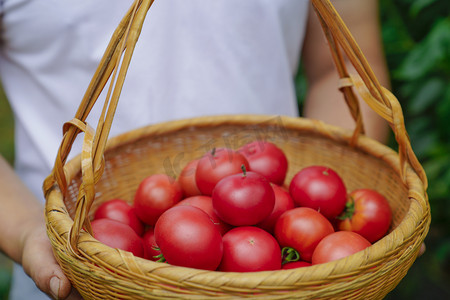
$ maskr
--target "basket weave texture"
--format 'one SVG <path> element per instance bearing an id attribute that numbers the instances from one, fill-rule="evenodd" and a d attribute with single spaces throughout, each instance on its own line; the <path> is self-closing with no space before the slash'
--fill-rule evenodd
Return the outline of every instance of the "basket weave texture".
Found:
<path id="1" fill-rule="evenodd" d="M 111 101 L 95 132 L 85 122 L 86 117 L 108 78 L 118 72 L 118 90 L 127 70 L 119 69 L 112 63 L 125 52 L 124 66 L 130 57 L 145 15 L 153 1 L 136 1 L 120 24 L 88 89 L 75 118 L 65 125 L 65 134 L 52 172 L 45 182 L 47 232 L 52 244 L 55 255 L 64 272 L 85 299 L 155 299 L 168 298 L 203 299 L 207 298 L 230 299 L 234 298 L 301 299 L 380 299 L 395 287 L 405 275 L 415 260 L 429 227 L 430 211 L 426 191 L 426 177 L 412 150 L 405 130 L 400 106 L 394 96 L 385 89 L 380 87 L 345 27 L 327 0 L 313 1 L 329 41 L 341 80 L 341 88 L 358 125 L 353 132 L 313 120 L 279 116 L 257 115 L 210 116 L 162 123 L 134 130 L 105 142 L 120 92 L 111 91 Z M 199 157 L 213 147 L 237 148 L 255 139 L 265 139 L 278 145 L 286 154 L 289 164 L 286 183 L 303 167 L 320 164 L 334 168 L 343 179 L 349 191 L 358 188 L 374 188 L 387 197 L 393 211 L 393 221 L 388 235 L 365 250 L 338 261 L 299 269 L 243 273 L 209 271 L 178 267 L 134 257 L 131 253 L 109 247 L 92 238 L 89 220 L 98 205 L 112 198 L 121 198 L 132 202 L 136 188 L 142 179 L 150 174 L 161 173 L 177 176 L 188 161 Z M 399 145 L 396 151 L 360 134 L 363 130 L 361 117 L 353 92 L 354 87 L 365 101 L 390 123 Z M 76 135 L 84 131 L 84 142 L 81 154 L 67 163 L 66 159 Z M 343 66 L 338 43 L 358 70 L 359 76 L 349 76 Z"/>

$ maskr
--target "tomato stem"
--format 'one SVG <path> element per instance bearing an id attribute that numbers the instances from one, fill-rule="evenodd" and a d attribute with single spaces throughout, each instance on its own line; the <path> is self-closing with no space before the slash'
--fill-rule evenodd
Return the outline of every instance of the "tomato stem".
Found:
<path id="1" fill-rule="evenodd" d="M 290 262 L 294 262 L 300 260 L 300 255 L 298 252 L 298 251 L 291 247 L 285 247 L 283 248 L 282 249 L 282 263 L 283 265 Z"/>
<path id="2" fill-rule="evenodd" d="M 243 177 L 245 177 L 247 172 L 246 169 L 245 165 L 243 164 L 241 165 L 241 169 L 243 172 Z"/>
<path id="3" fill-rule="evenodd" d="M 154 258 L 158 258 L 159 259 L 155 261 L 157 262 L 166 262 L 166 261 L 165 257 L 161 254 L 154 256 Z"/>
<path id="4" fill-rule="evenodd" d="M 157 258 L 156 262 L 166 262 L 166 260 L 162 253 L 160 248 L 156 246 L 153 245 L 152 248 L 153 250 L 160 251 L 160 254 L 153 256 L 156 260 Z"/>
<path id="5" fill-rule="evenodd" d="M 344 211 L 339 216 L 335 217 L 340 220 L 350 219 L 354 214 L 355 213 L 355 209 L 354 198 L 351 196 L 349 196 L 347 201 L 345 207 Z"/>
<path id="6" fill-rule="evenodd" d="M 214 157 L 216 152 L 216 148 L 214 147 L 211 151 L 211 155 Z"/>

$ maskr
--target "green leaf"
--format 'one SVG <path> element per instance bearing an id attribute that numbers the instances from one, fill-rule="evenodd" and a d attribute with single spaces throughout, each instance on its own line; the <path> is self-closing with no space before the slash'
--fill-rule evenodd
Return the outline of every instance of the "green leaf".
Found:
<path id="1" fill-rule="evenodd" d="M 450 152 L 450 145 L 447 145 L 440 140 L 438 140 L 438 142 L 434 145 L 431 148 L 428 154 L 430 157 L 434 159 L 434 158 L 445 157 L 448 159 L 449 163 L 448 167 L 449 167 L 450 170 L 450 156 L 448 155 Z"/>
<path id="2" fill-rule="evenodd" d="M 446 161 L 446 162 L 441 159 L 442 165 L 438 167 L 436 166 L 436 173 L 430 172 L 428 177 L 430 184 L 428 191 L 429 196 L 431 205 L 435 210 L 434 214 L 434 218 L 435 222 L 440 218 L 444 218 L 444 215 L 450 215 L 449 211 L 447 209 L 448 195 L 450 195 L 450 162 Z M 434 165 L 437 165 L 440 162 L 435 160 Z M 427 170 L 430 171 L 429 167 Z"/>
<path id="3" fill-rule="evenodd" d="M 415 0 L 412 4 L 409 12 L 412 17 L 416 17 L 423 9 L 436 2 L 436 0 Z"/>
<path id="4" fill-rule="evenodd" d="M 431 150 L 439 146 L 439 140 L 437 132 L 432 130 L 433 126 L 432 121 L 433 118 L 427 117 L 418 117 L 408 121 L 407 126 L 407 131 L 411 139 L 412 146 L 417 156 L 420 160 L 427 158 Z"/>
<path id="5" fill-rule="evenodd" d="M 406 99 L 412 98 L 413 96 L 417 94 L 417 92 L 420 87 L 420 86 L 415 83 L 417 82 L 406 82 L 408 83 L 404 83 L 399 89 L 400 94 Z"/>
<path id="6" fill-rule="evenodd" d="M 448 195 L 449 194 L 448 187 L 448 183 L 445 183 L 441 181 L 437 181 L 435 182 L 430 182 L 430 185 L 428 191 L 429 198 L 432 203 L 431 205 L 434 209 L 435 208 L 437 207 L 433 204 L 437 202 L 436 201 L 435 199 L 439 200 L 440 199 L 445 199 Z M 433 214 L 433 218 L 436 222 L 436 216 L 439 212 L 439 210 L 435 210 Z"/>
<path id="7" fill-rule="evenodd" d="M 421 159 L 428 154 L 433 145 L 437 144 L 438 142 L 438 135 L 434 132 L 430 132 L 429 134 L 425 135 L 416 136 L 415 138 L 412 142 L 412 146 L 415 152 L 419 159 Z"/>
<path id="8" fill-rule="evenodd" d="M 412 119 L 408 119 L 408 121 L 406 124 L 408 133 L 415 136 L 426 135 L 427 132 L 432 124 L 431 125 L 431 120 L 428 118 L 419 117 Z"/>
<path id="9" fill-rule="evenodd" d="M 418 85 L 419 87 L 414 96 L 410 97 L 409 106 L 408 108 L 410 113 L 415 114 L 421 113 L 427 109 L 436 102 L 440 100 L 440 95 L 444 94 L 445 89 L 447 84 L 445 83 L 443 78 L 435 77 L 427 79 L 422 85 Z"/>
<path id="10" fill-rule="evenodd" d="M 450 116 L 450 86 L 448 86 L 447 89 L 446 93 L 444 93 L 443 98 L 438 104 L 436 108 L 437 116 L 437 125 L 439 126 L 437 129 L 441 136 L 442 142 L 449 144 L 450 142 L 449 120 Z"/>
<path id="11" fill-rule="evenodd" d="M 392 0 L 384 0 L 380 1 L 381 8 L 380 12 L 382 31 L 382 35 L 384 43 L 384 46 L 390 66 L 397 66 L 399 61 L 403 59 L 406 53 L 410 51 L 415 45 L 414 41 L 409 33 L 407 24 L 403 20 L 401 10 L 396 3 L 392 2 Z"/>
<path id="12" fill-rule="evenodd" d="M 305 72 L 303 63 L 300 63 L 296 77 L 294 79 L 295 88 L 297 97 L 297 100 L 300 108 L 303 104 L 307 94 L 308 88 L 308 84 Z"/>
<path id="13" fill-rule="evenodd" d="M 442 174 L 446 169 L 450 168 L 450 157 L 446 156 L 442 156 L 444 157 L 438 157 L 428 161 L 422 165 L 424 168 L 428 177 L 428 178 L 433 179 L 439 180 Z"/>
<path id="14" fill-rule="evenodd" d="M 442 19 L 436 23 L 432 30 L 427 37 L 410 52 L 401 65 L 393 74 L 395 78 L 403 80 L 414 80 L 422 78 L 435 68 L 446 68 L 448 63 L 445 63 L 448 59 L 450 51 L 450 19 Z"/>
<path id="15" fill-rule="evenodd" d="M 444 241 L 438 248 L 436 252 L 436 259 L 438 259 L 439 264 L 444 264 L 446 260 L 450 257 L 450 240 L 446 240 L 448 241 Z"/>
<path id="16" fill-rule="evenodd" d="M 0 269 L 0 299 L 8 299 L 8 297 L 11 281 L 11 272 L 7 270 L 3 269 Z"/>

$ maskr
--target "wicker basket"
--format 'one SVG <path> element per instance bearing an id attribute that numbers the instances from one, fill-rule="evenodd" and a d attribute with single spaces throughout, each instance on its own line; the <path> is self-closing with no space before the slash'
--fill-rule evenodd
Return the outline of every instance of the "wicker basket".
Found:
<path id="1" fill-rule="evenodd" d="M 85 299 L 145 299 L 178 298 L 192 299 L 215 298 L 324 299 L 381 299 L 398 284 L 415 260 L 429 227 L 430 211 L 426 191 L 426 176 L 412 150 L 404 125 L 401 108 L 394 96 L 379 85 L 361 53 L 328 0 L 312 1 L 328 38 L 341 80 L 341 88 L 357 123 L 355 131 L 350 131 L 308 119 L 273 116 L 240 115 L 205 117 L 164 123 L 141 128 L 111 139 L 107 139 L 122 82 L 143 21 L 152 1 L 137 0 L 116 30 L 111 42 L 74 119 L 65 125 L 64 136 L 53 171 L 45 181 L 47 231 L 57 260 L 72 283 Z M 252 140 L 261 138 L 274 142 L 287 153 L 289 168 L 286 182 L 290 181 L 296 171 L 308 165 L 319 164 L 330 166 L 342 176 L 349 190 L 365 187 L 376 189 L 387 197 L 393 210 L 393 222 L 388 235 L 365 250 L 338 261 L 297 269 L 246 273 L 218 272 L 179 267 L 134 257 L 131 253 L 108 247 L 92 238 L 89 220 L 90 215 L 99 204 L 114 197 L 120 197 L 131 202 L 139 182 L 151 173 L 179 174 L 184 163 L 203 154 L 207 147 L 218 146 L 238 147 Z M 398 143 L 398 152 L 362 135 L 362 121 L 352 88 L 356 89 L 368 104 L 391 124 Z M 110 75 L 118 78 L 109 100 L 105 102 L 105 110 L 95 132 L 84 121 Z M 84 131 L 83 151 L 77 158 L 65 163 L 76 135 Z M 341 46 L 360 75 L 348 76 L 337 44 Z M 124 52 L 121 69 L 115 64 Z"/>

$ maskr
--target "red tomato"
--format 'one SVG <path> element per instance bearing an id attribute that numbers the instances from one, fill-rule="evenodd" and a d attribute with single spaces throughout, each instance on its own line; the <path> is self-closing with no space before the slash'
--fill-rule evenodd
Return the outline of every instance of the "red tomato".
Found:
<path id="1" fill-rule="evenodd" d="M 120 199 L 113 199 L 105 202 L 100 205 L 96 210 L 94 214 L 94 219 L 100 219 L 105 218 L 115 220 L 123 223 L 128 225 L 140 236 L 144 233 L 144 225 L 140 219 L 138 218 L 134 207 L 129 204 L 124 200 Z"/>
<path id="2" fill-rule="evenodd" d="M 183 205 L 173 207 L 162 214 L 155 225 L 155 240 L 168 264 L 208 270 L 215 270 L 219 265 L 222 258 L 223 250 L 222 236 L 217 228 L 206 213 L 200 209 L 192 206 Z"/>
<path id="3" fill-rule="evenodd" d="M 227 223 L 236 226 L 254 225 L 265 219 L 273 210 L 275 202 L 275 197 L 273 189 L 269 181 L 260 174 L 253 172 L 244 172 L 244 173 L 227 176 L 217 184 L 213 192 L 212 198 L 214 210 L 218 217 Z"/>
<path id="4" fill-rule="evenodd" d="M 241 154 L 231 149 L 225 148 L 219 148 L 207 153 L 199 160 L 195 174 L 196 178 L 196 184 L 203 195 L 211 195 L 214 188 L 219 181 L 225 177 L 234 174 L 241 173 L 241 167 L 243 164 L 248 171 L 249 165 L 245 157 Z"/>
<path id="5" fill-rule="evenodd" d="M 387 232 L 390 226 L 392 218 L 392 212 L 389 204 L 386 198 L 375 190 L 367 189 L 359 189 L 351 192 L 349 195 L 346 209 L 342 215 L 338 217 L 337 229 L 341 230 L 352 231 L 364 236 L 369 242 L 373 243 L 383 237 Z"/>
<path id="6" fill-rule="evenodd" d="M 179 183 L 172 178 L 165 174 L 156 174 L 145 178 L 140 184 L 137 189 L 134 200 L 134 207 L 139 218 L 145 223 L 152 226 L 154 225 L 161 214 L 169 208 L 181 200 L 182 196 L 182 192 Z"/>
<path id="7" fill-rule="evenodd" d="M 160 258 L 161 252 L 158 247 L 156 243 L 154 232 L 154 228 L 150 227 L 144 234 L 142 237 L 144 250 L 144 257 L 147 259 L 154 261 L 158 261 Z"/>
<path id="8" fill-rule="evenodd" d="M 275 184 L 271 184 L 273 189 L 275 197 L 275 204 L 273 209 L 270 215 L 261 222 L 257 224 L 257 226 L 267 231 L 273 235 L 276 222 L 281 214 L 288 210 L 293 209 L 295 205 L 294 204 L 293 200 L 288 192 L 281 187 Z"/>
<path id="9" fill-rule="evenodd" d="M 326 236 L 334 232 L 333 226 L 331 224 L 322 214 L 310 208 L 304 207 L 298 207 L 287 211 L 278 218 L 275 228 L 275 236 L 282 248 L 283 247 L 290 247 L 295 249 L 300 255 L 300 258 L 305 261 L 311 261 L 312 253 L 319 242 Z"/>
<path id="10" fill-rule="evenodd" d="M 94 238 L 106 245 L 110 247 L 119 249 L 131 252 L 136 256 L 140 257 L 144 257 L 144 250 L 142 240 L 131 227 L 123 223 L 114 220 L 106 219 L 98 219 L 91 222 L 93 233 Z"/>
<path id="11" fill-rule="evenodd" d="M 340 259 L 355 253 L 363 250 L 372 244 L 360 235 L 356 233 L 348 231 L 337 231 L 327 236 L 321 240 L 314 251 L 312 258 L 312 264 L 314 265 L 328 262 Z"/>
<path id="12" fill-rule="evenodd" d="M 303 267 L 311 266 L 312 264 L 308 262 L 304 261 L 296 261 L 292 262 L 289 262 L 282 265 L 282 269 L 293 269 Z"/>
<path id="13" fill-rule="evenodd" d="M 289 191 L 294 201 L 298 206 L 309 207 L 320 211 L 323 215 L 329 219 L 333 219 L 340 214 L 341 214 L 345 207 L 347 193 L 345 185 L 340 176 L 333 170 L 324 166 L 311 166 L 301 169 L 293 178 L 289 187 Z"/>
<path id="14" fill-rule="evenodd" d="M 218 228 L 222 236 L 233 227 L 231 225 L 226 223 L 220 219 L 214 211 L 212 202 L 212 198 L 209 196 L 201 195 L 199 196 L 194 196 L 186 198 L 177 203 L 175 206 L 182 205 L 190 205 L 201 209 L 209 215 L 212 221 Z"/>
<path id="15" fill-rule="evenodd" d="M 288 162 L 285 153 L 273 143 L 261 140 L 257 140 L 249 143 L 237 150 L 244 155 L 249 162 L 250 170 L 259 173 L 267 178 L 269 181 L 278 185 L 282 185 L 286 177 L 288 166 Z"/>
<path id="16" fill-rule="evenodd" d="M 195 177 L 196 167 L 197 169 L 198 160 L 192 160 L 183 168 L 178 178 L 183 194 L 184 197 L 189 197 L 194 196 L 202 194 L 201 193 L 197 186 Z"/>
<path id="17" fill-rule="evenodd" d="M 219 271 L 240 272 L 249 272 L 271 270 L 277 270 L 281 268 L 281 250 L 275 238 L 267 232 L 257 227 L 247 226 L 237 227 L 232 229 L 223 236 L 223 244 L 224 248 L 222 261 L 219 267 Z"/>

